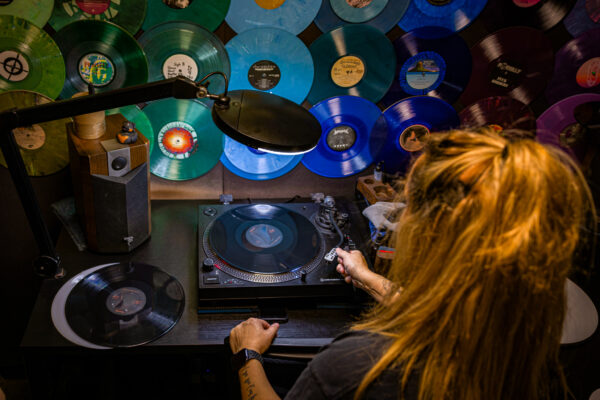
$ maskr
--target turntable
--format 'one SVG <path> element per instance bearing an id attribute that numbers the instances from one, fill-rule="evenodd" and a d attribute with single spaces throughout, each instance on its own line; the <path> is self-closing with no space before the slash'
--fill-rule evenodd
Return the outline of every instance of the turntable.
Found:
<path id="1" fill-rule="evenodd" d="M 311 203 L 240 204 L 200 205 L 198 230 L 199 250 L 199 304 L 215 301 L 223 302 L 228 300 L 309 298 L 350 299 L 354 297 L 353 286 L 345 283 L 342 277 L 335 269 L 337 262 L 335 255 L 335 247 L 364 250 L 361 232 L 368 232 L 358 208 L 351 202 L 337 202 L 328 196 Z"/>

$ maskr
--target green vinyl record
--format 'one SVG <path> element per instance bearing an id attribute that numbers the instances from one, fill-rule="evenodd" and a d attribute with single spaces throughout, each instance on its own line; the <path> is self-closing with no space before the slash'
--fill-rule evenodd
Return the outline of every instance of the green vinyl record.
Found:
<path id="1" fill-rule="evenodd" d="M 68 24 L 80 20 L 98 20 L 111 22 L 123 28 L 134 36 L 141 27 L 146 14 L 147 4 L 147 0 L 54 0 L 54 10 L 50 19 L 48 22 L 54 30 L 58 31 Z"/>
<path id="2" fill-rule="evenodd" d="M 153 138 L 148 138 L 153 144 L 153 148 L 150 154 L 150 170 L 154 175 L 171 180 L 187 180 L 196 178 L 210 171 L 218 162 L 223 150 L 224 135 L 213 122 L 211 108 L 202 102 L 194 100 L 185 100 L 169 98 L 152 102 L 143 109 L 150 120 L 154 133 Z"/>
<path id="3" fill-rule="evenodd" d="M 186 21 L 195 23 L 213 32 L 223 21 L 229 9 L 231 0 L 148 0 L 148 8 L 142 29 L 146 31 L 158 24 L 170 21 Z"/>
<path id="4" fill-rule="evenodd" d="M 69 159 L 66 128 L 66 124 L 73 121 L 70 118 L 45 122 L 31 126 L 16 128 L 13 132 L 17 146 L 20 152 L 29 176 L 45 176 L 56 172 L 68 165 Z M 0 112 L 16 108 L 25 108 L 52 102 L 52 99 L 39 93 L 30 91 L 17 90 L 0 93 Z M 6 159 L 0 151 L 0 165 L 7 167 Z"/>
<path id="5" fill-rule="evenodd" d="M 40 28 L 43 28 L 48 21 L 52 13 L 54 4 L 54 0 L 9 0 L 8 3 L 0 1 L 0 15 L 10 15 L 25 19 Z"/>
<path id="6" fill-rule="evenodd" d="M 151 153 L 153 148 L 153 141 L 149 139 L 151 139 L 154 135 L 152 126 L 149 119 L 143 111 L 136 105 L 131 105 L 122 107 L 108 110 L 106 110 L 106 116 L 120 113 L 129 121 L 134 123 L 138 131 L 142 133 L 149 141 L 150 146 L 149 149 L 149 153 Z"/>
<path id="7" fill-rule="evenodd" d="M 54 99 L 59 95 L 65 80 L 65 64 L 59 48 L 52 38 L 45 32 L 32 23 L 22 18 L 6 15 L 0 15 L 0 92 L 15 90 L 28 90 L 37 92 Z"/>
<path id="8" fill-rule="evenodd" d="M 135 39 L 124 29 L 110 22 L 90 20 L 81 20 L 67 25 L 56 33 L 55 39 L 64 57 L 66 68 L 66 82 L 60 95 L 63 99 L 72 97 L 77 92 L 86 92 L 90 82 L 98 93 L 136 85 L 146 83 L 148 76 L 148 66 L 145 54 Z"/>

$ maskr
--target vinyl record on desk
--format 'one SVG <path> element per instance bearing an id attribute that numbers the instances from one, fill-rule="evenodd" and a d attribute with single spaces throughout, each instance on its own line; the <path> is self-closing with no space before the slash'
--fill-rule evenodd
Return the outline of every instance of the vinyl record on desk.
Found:
<path id="1" fill-rule="evenodd" d="M 565 18 L 563 22 L 567 30 L 573 37 L 577 37 L 585 32 L 593 29 L 600 28 L 600 0 L 578 0 L 571 11 Z"/>
<path id="2" fill-rule="evenodd" d="M 575 0 L 489 0 L 488 6 L 481 17 L 487 26 L 492 30 L 510 26 L 528 26 L 537 29 L 544 30 L 548 30 L 560 23 L 567 15 L 575 3 Z"/>
<path id="3" fill-rule="evenodd" d="M 316 147 L 304 155 L 302 162 L 308 169 L 319 175 L 332 178 L 338 178 L 353 175 L 366 169 L 373 161 L 373 155 L 379 151 L 379 147 L 383 144 L 385 137 L 372 137 L 371 132 L 375 123 L 381 115 L 380 109 L 373 103 L 363 98 L 355 96 L 341 96 L 330 98 L 320 102 L 312 107 L 310 111 L 320 122 L 322 129 L 321 137 Z"/>
<path id="4" fill-rule="evenodd" d="M 154 141 L 149 140 L 154 137 L 154 132 L 150 121 L 146 114 L 136 105 L 130 105 L 122 107 L 109 110 L 106 110 L 106 115 L 121 114 L 129 121 L 134 123 L 137 130 L 141 132 L 149 141 L 149 154 L 151 154 L 153 149 Z"/>
<path id="5" fill-rule="evenodd" d="M 586 136 L 586 129 L 576 121 L 574 114 L 576 107 L 584 103 L 600 101 L 600 94 L 592 93 L 578 94 L 561 100 L 550 107 L 537 118 L 537 137 L 540 142 L 560 148 L 583 164 L 586 153 L 591 147 L 587 144 L 590 140 Z"/>
<path id="6" fill-rule="evenodd" d="M 175 326 L 182 314 L 185 304 L 185 296 L 183 288 L 177 279 L 158 268 L 150 265 L 130 262 L 109 265 L 92 272 L 79 281 L 70 291 L 67 298 L 64 311 L 68 325 L 77 336 L 87 342 L 104 347 L 131 347 L 146 344 L 162 336 Z"/>
<path id="7" fill-rule="evenodd" d="M 453 103 L 457 99 L 468 83 L 471 71 L 471 55 L 468 47 L 462 38 L 443 28 L 422 28 L 405 34 L 394 41 L 394 45 L 397 58 L 396 76 L 390 89 L 381 101 L 386 107 L 403 98 L 419 95 L 428 95 L 442 99 L 449 103 Z M 437 37 L 437 39 L 426 39 L 422 37 Z"/>
<path id="8" fill-rule="evenodd" d="M 42 29 L 48 21 L 53 11 L 54 4 L 54 0 L 30 0 L 26 1 L 22 0 L 5 0 L 0 2 L 0 15 L 9 15 L 18 17 L 27 20 Z"/>
<path id="9" fill-rule="evenodd" d="M 447 29 L 453 32 L 457 32 L 467 27 L 481 12 L 486 4 L 487 0 L 413 0 L 397 25 L 406 32 L 425 27 L 439 27 Z"/>
<path id="10" fill-rule="evenodd" d="M 54 0 L 54 10 L 49 21 L 50 26 L 56 31 L 61 29 L 70 23 L 81 20 L 98 20 L 111 22 L 121 27 L 133 35 L 137 33 L 141 27 L 146 15 L 147 4 L 147 0 L 129 0 L 125 1 L 115 0 Z"/>
<path id="11" fill-rule="evenodd" d="M 289 32 L 276 28 L 256 28 L 242 33 L 232 38 L 225 46 L 232 66 L 229 90 L 242 90 L 247 89 L 267 92 L 286 98 L 299 104 L 303 102 L 308 94 L 313 83 L 314 71 L 313 59 L 309 50 L 299 38 Z"/>
<path id="12" fill-rule="evenodd" d="M 7 15 L 0 15 L 0 92 L 15 90 L 28 90 L 37 92 L 54 99 L 59 95 L 65 81 L 65 64 L 60 50 L 56 43 L 46 32 L 24 19 Z"/>
<path id="13" fill-rule="evenodd" d="M 155 26 L 141 35 L 138 40 L 147 57 L 149 66 L 149 82 L 172 78 L 181 75 L 193 81 L 197 81 L 212 72 L 221 71 L 230 77 L 230 65 L 228 56 L 223 44 L 217 36 L 199 25 L 188 22 L 167 22 Z M 221 77 L 215 76 L 211 80 L 210 89 L 211 93 L 222 93 L 225 88 L 225 82 Z"/>
<path id="14" fill-rule="evenodd" d="M 461 122 L 461 126 L 469 128 L 477 128 L 487 126 L 492 128 L 500 133 L 505 130 L 512 129 L 517 129 L 530 132 L 535 136 L 536 124 L 536 119 L 534 114 L 530 107 L 515 99 L 505 96 L 497 96 L 482 99 L 464 108 L 459 114 Z"/>
<path id="15" fill-rule="evenodd" d="M 417 96 L 401 100 L 386 109 L 373 128 L 372 135 L 378 137 L 385 136 L 385 142 L 374 159 L 375 164 L 383 161 L 383 170 L 389 174 L 404 173 L 409 165 L 412 157 L 418 155 L 424 147 L 432 132 L 445 131 L 460 126 L 459 116 L 451 105 L 440 99 L 428 96 Z"/>
<path id="16" fill-rule="evenodd" d="M 565 44 L 556 54 L 553 78 L 548 85 L 546 92 L 546 97 L 549 102 L 553 103 L 565 98 L 576 94 L 589 93 L 600 93 L 600 27 L 586 32 Z"/>
<path id="17" fill-rule="evenodd" d="M 175 21 L 186 21 L 195 23 L 211 31 L 215 31 L 223 21 L 230 5 L 230 0 L 148 0 L 148 7 L 145 20 L 142 27 L 145 32 L 154 26 L 164 22 Z"/>
<path id="18" fill-rule="evenodd" d="M 252 180 L 267 180 L 279 177 L 289 172 L 296 167 L 302 158 L 303 154 L 294 155 L 274 154 L 265 152 L 242 144 L 227 136 L 224 136 L 224 144 L 223 153 L 220 159 L 224 166 L 233 173 L 241 177 Z"/>
<path id="19" fill-rule="evenodd" d="M 295 35 L 299 34 L 309 26 L 317 14 L 322 0 L 231 0 L 231 5 L 225 19 L 227 23 L 235 32 L 240 33 L 252 29 L 264 27 L 279 28 L 287 31 Z"/>
<path id="20" fill-rule="evenodd" d="M 473 67 L 469 83 L 460 98 L 463 105 L 471 104 L 482 98 L 494 96 L 508 96 L 529 105 L 545 88 L 553 70 L 553 52 L 551 43 L 542 31 L 528 27 L 511 27 L 496 32 L 487 36 L 471 48 L 472 63 Z"/>
<path id="21" fill-rule="evenodd" d="M 147 82 L 148 74 L 147 60 L 143 51 L 135 39 L 122 28 L 110 22 L 90 20 L 82 20 L 67 25 L 56 33 L 55 39 L 64 57 L 67 73 L 67 78 L 60 97 L 64 99 L 72 97 L 75 93 L 87 91 L 88 84 L 92 84 L 98 93 L 135 85 Z"/>
<path id="22" fill-rule="evenodd" d="M 400 20 L 408 8 L 409 0 L 387 0 L 385 6 L 382 11 L 375 16 L 363 22 L 364 24 L 372 26 L 385 33 L 391 30 Z M 315 23 L 322 32 L 328 32 L 331 30 L 352 22 L 340 18 L 333 8 L 330 0 L 323 0 L 318 13 L 314 20 Z M 376 8 L 377 4 L 370 3 L 365 6 L 367 12 L 370 12 L 371 4 Z M 347 4 L 364 4 L 360 2 L 353 2 L 352 0 Z"/>
<path id="23" fill-rule="evenodd" d="M 218 162 L 223 150 L 223 134 L 216 126 L 213 121 L 210 107 L 199 101 L 191 100 L 183 100 L 170 98 L 151 102 L 143 110 L 150 120 L 154 134 L 149 140 L 154 142 L 152 152 L 150 156 L 150 170 L 154 175 L 171 180 L 185 180 L 197 178 L 211 170 Z"/>
<path id="24" fill-rule="evenodd" d="M 373 102 L 378 102 L 389 89 L 394 78 L 396 62 L 396 57 L 393 45 L 385 35 L 375 28 L 362 24 L 344 25 L 318 37 L 309 47 L 315 66 L 315 79 L 307 99 L 312 105 L 330 97 L 346 95 L 360 96 Z"/>
<path id="25" fill-rule="evenodd" d="M 29 176 L 44 176 L 57 172 L 67 166 L 69 162 L 69 158 L 66 129 L 65 125 L 73 120 L 66 118 L 47 122 L 27 127 L 17 128 L 13 130 L 14 137 Z M 0 93 L 0 112 L 18 108 L 24 108 L 52 102 L 50 98 L 39 93 L 28 91 L 14 90 Z M 0 152 L 0 165 L 7 167 L 6 161 L 2 152 Z"/>

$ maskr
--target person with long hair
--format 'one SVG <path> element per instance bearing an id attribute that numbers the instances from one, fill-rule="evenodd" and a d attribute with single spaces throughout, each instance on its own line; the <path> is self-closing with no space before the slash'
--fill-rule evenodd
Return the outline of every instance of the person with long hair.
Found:
<path id="1" fill-rule="evenodd" d="M 319 352 L 302 373 L 285 398 L 293 399 L 461 399 L 465 400 L 546 399 L 560 393 L 565 399 L 569 391 L 558 359 L 565 308 L 565 281 L 572 270 L 574 254 L 581 241 L 582 229 L 590 219 L 595 224 L 595 210 L 589 189 L 577 165 L 561 152 L 528 139 L 509 140 L 489 130 L 473 131 L 455 131 L 433 135 L 407 174 L 403 195 L 407 206 L 401 213 L 393 239 L 396 254 L 385 277 L 370 271 L 360 251 L 348 252 L 338 249 L 338 270 L 348 282 L 366 290 L 378 301 L 353 327 Z M 278 325 L 251 318 L 235 327 L 230 334 L 231 349 L 235 353 L 247 348 L 263 354 L 277 333 Z M 243 399 L 263 399 L 277 398 L 258 360 L 252 358 L 239 371 Z"/>

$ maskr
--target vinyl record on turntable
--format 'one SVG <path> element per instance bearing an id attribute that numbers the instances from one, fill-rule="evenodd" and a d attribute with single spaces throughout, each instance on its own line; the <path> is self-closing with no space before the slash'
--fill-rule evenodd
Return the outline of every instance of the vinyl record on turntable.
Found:
<path id="1" fill-rule="evenodd" d="M 314 20 L 315 23 L 322 32 L 327 32 L 331 30 L 350 23 L 363 23 L 375 27 L 383 33 L 390 31 L 400 20 L 406 11 L 409 5 L 409 0 L 376 0 L 372 1 L 350 0 L 323 0 L 318 13 Z"/>
<path id="2" fill-rule="evenodd" d="M 9 15 L 21 18 L 27 20 L 42 29 L 48 21 L 53 11 L 54 4 L 54 0 L 37 0 L 21 1 L 5 0 L 0 2 L 0 15 Z"/>
<path id="3" fill-rule="evenodd" d="M 148 0 L 148 7 L 145 20 L 142 27 L 145 32 L 158 24 L 171 21 L 185 21 L 197 24 L 211 31 L 217 29 L 224 19 L 230 6 L 230 0 Z"/>
<path id="4" fill-rule="evenodd" d="M 373 155 L 379 151 L 381 146 L 385 140 L 385 136 L 372 136 L 373 126 L 381 115 L 380 109 L 373 103 L 363 98 L 355 96 L 340 96 L 321 101 L 309 110 L 320 122 L 322 129 L 321 137 L 315 148 L 303 156 L 302 162 L 308 169 L 319 175 L 332 178 L 339 178 L 352 175 L 364 170 L 373 163 Z"/>
<path id="5" fill-rule="evenodd" d="M 220 39 L 212 33 L 199 25 L 189 22 L 168 22 L 154 26 L 139 37 L 138 41 L 147 56 L 149 67 L 149 82 L 172 78 L 181 75 L 193 81 L 197 81 L 212 72 L 221 71 L 230 77 L 230 65 L 228 56 L 224 46 Z M 213 76 L 211 80 L 210 89 L 211 93 L 222 93 L 225 88 L 225 82 L 220 76 Z"/>
<path id="6" fill-rule="evenodd" d="M 67 25 L 56 33 L 55 39 L 63 55 L 66 64 L 67 78 L 60 97 L 64 99 L 72 97 L 75 93 L 88 91 L 88 84 L 92 84 L 98 93 L 140 84 L 147 82 L 148 74 L 148 67 L 145 54 L 135 39 L 126 31 L 122 28 L 109 22 L 92 20 L 81 20 Z"/>
<path id="7" fill-rule="evenodd" d="M 8 15 L 0 15 L 0 92 L 15 90 L 31 90 L 42 94 L 54 99 L 59 95 L 65 81 L 65 64 L 60 50 L 56 43 L 46 32 L 24 19 Z"/>
<path id="8" fill-rule="evenodd" d="M 294 35 L 282 29 L 265 27 L 245 31 L 232 38 L 225 46 L 231 62 L 232 68 L 229 86 L 229 90 L 256 90 L 274 94 L 285 98 L 299 104 L 304 101 L 310 90 L 314 76 L 314 67 L 311 53 L 301 40 Z"/>
<path id="9" fill-rule="evenodd" d="M 548 85 L 545 94 L 547 99 L 550 103 L 554 103 L 564 98 L 578 94 L 589 93 L 600 93 L 600 27 L 586 32 L 574 39 L 566 43 L 556 54 L 555 61 L 553 78 Z"/>
<path id="10" fill-rule="evenodd" d="M 500 133 L 509 129 L 516 129 L 531 132 L 535 137 L 536 123 L 536 119 L 534 114 L 530 107 L 515 99 L 505 96 L 497 96 L 482 99 L 464 108 L 459 114 L 461 122 L 461 126 L 468 128 L 477 128 L 486 126 L 490 127 Z"/>
<path id="11" fill-rule="evenodd" d="M 416 29 L 426 27 L 439 27 L 447 29 L 453 32 L 459 32 L 468 26 L 481 12 L 486 5 L 487 0 L 412 0 L 407 10 L 398 24 L 401 29 L 407 32 Z"/>
<path id="12" fill-rule="evenodd" d="M 488 5 L 481 17 L 490 30 L 495 30 L 510 26 L 527 26 L 545 31 L 551 29 L 562 21 L 572 9 L 576 0 L 489 0 Z"/>
<path id="13" fill-rule="evenodd" d="M 297 35 L 306 29 L 317 15 L 322 0 L 231 0 L 231 5 L 225 19 L 228 25 L 238 34 L 251 29 L 266 27 L 283 29 L 295 35 Z"/>
<path id="14" fill-rule="evenodd" d="M 527 27 L 511 27 L 496 32 L 487 36 L 471 48 L 473 67 L 470 80 L 460 99 L 461 103 L 467 105 L 475 102 L 480 99 L 493 96 L 509 96 L 528 105 L 543 92 L 552 73 L 554 60 L 552 46 L 549 40 L 542 31 Z"/>
<path id="15" fill-rule="evenodd" d="M 77 337 L 96 346 L 107 347 L 131 347 L 146 344 L 162 336 L 175 326 L 182 314 L 185 304 L 185 294 L 183 288 L 177 279 L 158 268 L 147 264 L 129 262 L 108 265 L 91 272 L 74 285 L 67 295 L 64 312 L 68 326 Z"/>
<path id="16" fill-rule="evenodd" d="M 143 110 L 150 120 L 154 134 L 152 138 L 148 138 L 153 144 L 153 149 L 150 155 L 150 170 L 154 175 L 171 180 L 187 180 L 196 178 L 210 171 L 218 162 L 223 150 L 223 134 L 216 126 L 213 121 L 210 107 L 199 101 L 169 98 L 152 102 L 146 106 Z"/>
<path id="17" fill-rule="evenodd" d="M 563 23 L 567 30 L 573 37 L 577 37 L 585 32 L 593 29 L 600 28 L 600 0 L 578 0 L 569 14 L 564 18 Z"/>
<path id="18" fill-rule="evenodd" d="M 14 137 L 29 176 L 45 176 L 56 172 L 67 166 L 69 162 L 69 158 L 66 129 L 65 125 L 73 120 L 66 118 L 33 125 L 33 126 L 17 128 L 13 130 Z M 0 112 L 16 108 L 24 108 L 52 102 L 51 99 L 39 93 L 28 91 L 17 90 L 0 93 Z M 7 167 L 6 161 L 2 152 L 0 152 L 0 165 Z"/>
<path id="19" fill-rule="evenodd" d="M 279 177 L 291 171 L 302 160 L 303 154 L 291 155 L 267 153 L 242 144 L 227 136 L 224 136 L 224 149 L 220 159 L 223 164 L 228 170 L 237 175 L 244 178 L 254 180 L 267 180 Z"/>
<path id="20" fill-rule="evenodd" d="M 133 35 L 137 33 L 141 27 L 146 15 L 147 4 L 147 0 L 129 0 L 125 1 L 115 0 L 54 0 L 54 10 L 49 21 L 50 26 L 56 31 L 73 22 L 81 20 L 98 20 L 111 22 L 121 27 Z"/>
<path id="21" fill-rule="evenodd" d="M 435 132 L 444 131 L 458 127 L 460 123 L 459 117 L 451 105 L 438 98 L 427 96 L 417 96 L 401 100 L 386 109 L 373 128 L 372 136 L 384 137 L 384 143 L 374 158 L 375 163 L 383 162 L 383 170 L 389 174 L 404 173 L 409 165 L 412 158 L 420 154 L 431 134 Z"/>
<path id="22" fill-rule="evenodd" d="M 389 89 L 394 78 L 396 62 L 396 57 L 393 45 L 385 35 L 375 28 L 362 24 L 350 24 L 335 29 L 318 37 L 309 47 L 315 66 L 315 79 L 307 99 L 312 105 L 330 97 L 347 95 L 358 96 L 362 97 L 373 102 L 378 102 Z"/>
<path id="23" fill-rule="evenodd" d="M 460 95 L 468 83 L 471 71 L 471 55 L 467 45 L 461 37 L 443 28 L 421 28 L 405 34 L 393 42 L 397 58 L 396 76 L 391 87 L 381 101 L 384 106 L 388 106 L 403 98 L 419 95 L 427 95 L 439 98 L 449 103 L 453 103 Z M 423 37 L 434 37 L 437 39 L 427 39 Z"/>
<path id="24" fill-rule="evenodd" d="M 551 145 L 560 148 L 575 159 L 581 164 L 585 164 L 586 154 L 589 150 L 594 150 L 590 144 L 594 141 L 587 134 L 586 130 L 582 125 L 578 123 L 575 117 L 575 110 L 577 106 L 590 102 L 596 102 L 600 101 L 600 94 L 592 93 L 580 94 L 568 97 L 554 104 L 538 117 L 537 122 L 537 138 L 539 142 Z"/>

